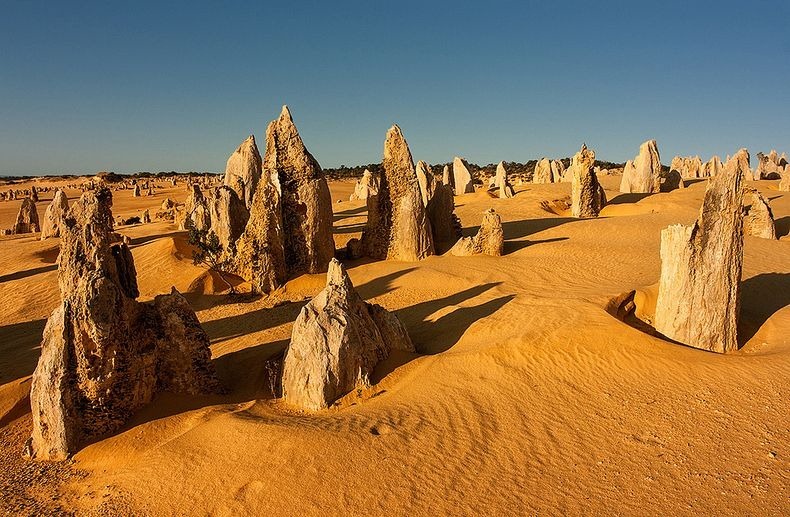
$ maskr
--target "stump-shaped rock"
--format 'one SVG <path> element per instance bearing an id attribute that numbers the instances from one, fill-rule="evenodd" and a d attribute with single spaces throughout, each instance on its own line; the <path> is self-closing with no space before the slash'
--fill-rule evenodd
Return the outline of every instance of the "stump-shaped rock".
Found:
<path id="1" fill-rule="evenodd" d="M 453 183 L 456 195 L 460 195 L 468 193 L 474 193 L 474 189 L 473 178 L 469 169 L 469 164 L 463 159 L 459 157 L 455 157 L 452 164 L 453 174 Z"/>
<path id="2" fill-rule="evenodd" d="M 744 199 L 744 234 L 767 239 L 774 240 L 777 238 L 773 213 L 767 200 L 755 189 L 750 189 Z"/>
<path id="3" fill-rule="evenodd" d="M 384 172 L 380 180 L 379 194 L 368 198 L 368 221 L 362 236 L 362 244 L 366 255 L 374 258 L 410 261 L 419 260 L 434 254 L 434 246 L 430 224 L 422 198 L 414 165 L 408 145 L 399 127 L 395 125 L 388 130 L 384 144 L 383 163 Z"/>
<path id="4" fill-rule="evenodd" d="M 141 191 L 140 186 L 139 184 L 135 184 L 133 190 L 133 197 L 141 197 Z"/>
<path id="5" fill-rule="evenodd" d="M 580 151 L 573 156 L 570 169 L 573 175 L 571 203 L 571 210 L 573 217 L 584 218 L 598 217 L 599 213 L 606 203 L 605 191 L 599 182 L 593 168 L 595 157 L 594 151 L 583 145 Z"/>
<path id="6" fill-rule="evenodd" d="M 483 214 L 483 219 L 476 235 L 471 237 L 465 237 L 461 239 L 450 249 L 449 254 L 457 256 L 468 256 L 481 254 L 492 256 L 501 256 L 504 248 L 504 234 L 501 219 L 494 209 L 488 209 Z"/>
<path id="7" fill-rule="evenodd" d="M 234 190 L 239 198 L 244 201 L 246 207 L 249 208 L 252 203 L 252 199 L 255 192 L 262 173 L 262 160 L 253 135 L 250 135 L 247 139 L 243 141 L 227 160 L 223 183 Z"/>
<path id="8" fill-rule="evenodd" d="M 85 194 L 70 208 L 61 231 L 61 252 L 58 259 L 58 277 L 62 303 L 54 310 L 45 327 L 41 356 L 32 380 L 31 399 L 33 431 L 25 450 L 34 458 L 49 460 L 63 459 L 80 448 L 86 441 L 115 431 L 136 411 L 150 402 L 158 391 L 195 394 L 216 391 L 219 385 L 212 366 L 208 338 L 185 299 L 174 288 L 172 294 L 157 296 L 153 304 L 135 302 L 138 293 L 134 263 L 130 250 L 124 243 L 113 244 L 111 194 L 105 187 Z"/>
<path id="9" fill-rule="evenodd" d="M 23 200 L 16 218 L 12 234 L 21 234 L 34 233 L 40 231 L 40 226 L 39 219 L 35 202 L 29 197 L 23 198 Z"/>
<path id="10" fill-rule="evenodd" d="M 288 275 L 325 272 L 329 262 L 334 256 L 335 248 L 332 233 L 332 200 L 324 173 L 317 161 L 307 150 L 297 130 L 287 106 L 283 106 L 280 116 L 268 125 L 266 135 L 266 149 L 263 168 L 270 178 L 276 178 L 280 185 L 282 218 L 285 258 Z"/>
<path id="11" fill-rule="evenodd" d="M 720 174 L 710 179 L 698 220 L 692 226 L 672 225 L 661 232 L 661 273 L 654 321 L 656 330 L 668 338 L 694 347 L 721 353 L 737 350 L 737 336 L 743 251 L 743 191 L 741 187 L 743 176 L 736 163 L 731 160 Z"/>
<path id="12" fill-rule="evenodd" d="M 650 140 L 643 143 L 640 147 L 639 153 L 633 162 L 627 162 L 624 171 L 620 187 L 620 192 L 627 193 L 656 193 L 660 192 L 661 180 L 661 163 L 656 141 Z"/>
<path id="13" fill-rule="evenodd" d="M 41 229 L 41 234 L 40 239 L 44 240 L 51 237 L 59 237 L 63 223 L 63 219 L 67 212 L 69 207 L 68 202 L 68 198 L 63 190 L 58 189 L 55 193 L 52 201 L 45 211 L 44 220 Z"/>
<path id="14" fill-rule="evenodd" d="M 359 386 L 367 385 L 376 365 L 388 357 L 392 350 L 414 351 L 414 347 L 404 326 L 395 315 L 378 306 L 367 303 L 359 296 L 343 267 L 335 258 L 331 260 L 328 270 L 326 287 L 303 308 L 294 323 L 291 340 L 285 354 L 282 379 L 283 398 L 289 403 L 308 410 L 318 410 L 327 408 L 336 400 Z"/>
<path id="15" fill-rule="evenodd" d="M 554 175 L 552 171 L 552 164 L 548 158 L 541 158 L 535 166 L 532 183 L 538 184 L 553 183 Z"/>

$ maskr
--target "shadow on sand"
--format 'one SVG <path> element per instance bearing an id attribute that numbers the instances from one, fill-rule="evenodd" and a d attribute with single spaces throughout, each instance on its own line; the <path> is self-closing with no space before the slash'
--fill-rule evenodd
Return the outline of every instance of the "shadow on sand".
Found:
<path id="1" fill-rule="evenodd" d="M 46 319 L 40 319 L 0 327 L 0 385 L 32 374 L 36 366 L 40 354 L 39 350 Z"/>
<path id="2" fill-rule="evenodd" d="M 651 196 L 651 193 L 621 193 L 610 200 L 605 204 L 610 205 L 636 203 L 647 197 Z"/>
<path id="3" fill-rule="evenodd" d="M 775 220 L 775 226 L 777 237 L 780 238 L 789 234 L 790 234 L 790 216 L 786 216 Z"/>
<path id="4" fill-rule="evenodd" d="M 749 341 L 772 315 L 790 304 L 790 273 L 763 273 L 742 281 L 741 286 L 741 310 L 738 333 L 740 346 Z"/>
<path id="5" fill-rule="evenodd" d="M 51 265 L 43 266 L 13 273 L 8 274 L 0 276 L 0 283 L 2 283 L 25 278 L 39 274 L 48 272 L 53 271 L 57 269 L 56 263 Z"/>

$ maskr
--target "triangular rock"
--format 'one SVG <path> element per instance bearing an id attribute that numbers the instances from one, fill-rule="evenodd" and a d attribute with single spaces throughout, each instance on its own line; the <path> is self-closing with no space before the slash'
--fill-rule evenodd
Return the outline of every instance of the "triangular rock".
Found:
<path id="1" fill-rule="evenodd" d="M 227 160 L 223 183 L 236 191 L 239 198 L 243 200 L 248 208 L 251 206 L 253 196 L 256 190 L 262 171 L 262 160 L 253 135 L 250 135 L 247 139 L 243 141 Z"/>

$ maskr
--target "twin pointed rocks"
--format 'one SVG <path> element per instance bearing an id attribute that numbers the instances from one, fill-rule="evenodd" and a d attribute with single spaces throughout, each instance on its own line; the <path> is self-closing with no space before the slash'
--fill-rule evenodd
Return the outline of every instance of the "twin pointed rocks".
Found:
<path id="1" fill-rule="evenodd" d="M 661 232 L 661 271 L 654 323 L 656 330 L 668 338 L 694 347 L 721 353 L 737 350 L 737 325 L 739 312 L 743 249 L 743 192 L 741 185 L 745 178 L 738 160 L 729 160 L 722 173 L 710 179 L 698 220 L 692 226 L 672 225 Z"/>
<path id="2" fill-rule="evenodd" d="M 63 460 L 91 439 L 115 431 L 136 411 L 151 401 L 158 391 L 194 394 L 215 392 L 219 387 L 212 364 L 208 338 L 186 300 L 174 288 L 171 294 L 157 296 L 151 305 L 137 302 L 138 292 L 134 262 L 129 248 L 123 243 L 113 244 L 112 194 L 107 188 L 87 192 L 71 207 L 61 226 L 61 249 L 58 260 L 58 277 L 62 302 L 53 312 L 44 329 L 41 355 L 32 379 L 31 399 L 33 433 L 24 450 L 30 457 L 47 460 Z"/>
<path id="3" fill-rule="evenodd" d="M 643 143 L 640 147 L 639 153 L 635 159 L 626 163 L 620 187 L 620 192 L 627 193 L 656 193 L 660 192 L 661 186 L 661 164 L 657 144 L 655 140 L 650 140 Z"/>
<path id="4" fill-rule="evenodd" d="M 293 326 L 291 340 L 285 354 L 282 381 L 283 397 L 289 403 L 308 410 L 318 410 L 328 408 L 334 401 L 358 387 L 368 385 L 370 376 L 378 362 L 387 358 L 393 350 L 415 352 L 414 346 L 404 326 L 397 317 L 380 306 L 365 302 L 356 291 L 344 268 L 335 258 L 328 265 L 327 286 L 302 309 Z"/>

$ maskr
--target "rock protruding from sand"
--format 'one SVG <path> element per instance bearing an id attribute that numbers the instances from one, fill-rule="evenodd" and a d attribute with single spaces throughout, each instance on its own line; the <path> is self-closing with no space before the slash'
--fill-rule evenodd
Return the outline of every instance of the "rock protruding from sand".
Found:
<path id="1" fill-rule="evenodd" d="M 511 198 L 515 195 L 514 189 L 510 183 L 503 161 L 500 161 L 497 166 L 495 175 L 494 184 L 497 188 L 498 192 L 498 196 L 500 199 Z"/>
<path id="2" fill-rule="evenodd" d="M 661 234 L 661 273 L 654 321 L 656 330 L 668 338 L 694 347 L 721 353 L 737 350 L 737 337 L 743 252 L 743 192 L 741 185 L 744 177 L 736 162 L 731 161 L 725 167 L 722 173 L 712 178 L 708 185 L 698 219 L 692 226 L 675 225 L 665 228 Z"/>
<path id="3" fill-rule="evenodd" d="M 723 167 L 720 158 L 714 154 L 704 167 L 704 177 L 713 177 L 721 173 Z"/>
<path id="4" fill-rule="evenodd" d="M 362 175 L 355 185 L 354 193 L 349 198 L 350 201 L 359 200 L 367 200 L 369 196 L 378 195 L 379 183 L 378 178 L 373 173 L 367 169 L 365 169 Z"/>
<path id="5" fill-rule="evenodd" d="M 147 223 L 151 223 L 151 218 L 149 209 L 147 209 L 143 211 L 142 216 L 142 223 L 147 224 Z"/>
<path id="6" fill-rule="evenodd" d="M 757 153 L 758 161 L 758 166 L 754 173 L 754 180 L 767 179 L 780 179 L 785 167 L 788 163 L 785 155 L 779 156 L 775 150 L 771 150 L 768 155 L 760 152 Z"/>
<path id="7" fill-rule="evenodd" d="M 704 177 L 705 174 L 703 165 L 700 156 L 690 157 L 685 157 L 675 156 L 672 160 L 670 167 L 670 171 L 677 171 L 683 179 L 692 179 Z"/>
<path id="8" fill-rule="evenodd" d="M 285 257 L 288 274 L 315 273 L 324 272 L 335 253 L 332 226 L 333 217 L 331 196 L 323 170 L 304 145 L 287 106 L 283 106 L 280 116 L 269 124 L 266 133 L 266 146 L 263 168 L 270 178 L 276 178 L 280 185 L 282 217 Z"/>
<path id="9" fill-rule="evenodd" d="M 504 248 L 504 234 L 501 219 L 494 209 L 488 209 L 483 214 L 483 219 L 476 235 L 471 237 L 465 237 L 459 240 L 450 250 L 450 255 L 461 256 L 481 255 L 497 256 L 501 256 Z"/>
<path id="10" fill-rule="evenodd" d="M 599 182 L 593 168 L 595 157 L 595 152 L 584 145 L 573 157 L 570 170 L 573 174 L 571 204 L 571 210 L 573 217 L 584 218 L 598 217 L 599 213 L 606 203 L 605 191 Z"/>
<path id="11" fill-rule="evenodd" d="M 35 202 L 29 197 L 25 197 L 23 200 L 17 215 L 12 234 L 21 234 L 34 233 L 40 231 L 40 226 L 39 219 Z"/>
<path id="12" fill-rule="evenodd" d="M 419 160 L 416 165 L 415 169 L 422 199 L 423 201 L 423 205 L 427 207 L 429 201 L 433 196 L 435 185 L 433 172 L 430 167 L 426 162 Z"/>
<path id="13" fill-rule="evenodd" d="M 553 183 L 554 175 L 552 171 L 552 164 L 550 160 L 546 158 L 542 158 L 536 163 L 533 175 L 533 183 L 538 184 Z"/>
<path id="14" fill-rule="evenodd" d="M 362 236 L 362 247 L 366 255 L 373 258 L 409 261 L 417 261 L 434 254 L 434 246 L 430 224 L 420 190 L 415 168 L 409 148 L 400 128 L 396 124 L 388 130 L 384 144 L 383 163 L 384 172 L 380 182 L 379 194 L 368 198 L 368 221 Z"/>
<path id="15" fill-rule="evenodd" d="M 655 140 L 650 140 L 643 143 L 640 147 L 639 153 L 633 162 L 627 162 L 624 171 L 620 187 L 620 192 L 627 193 L 656 193 L 660 192 L 661 182 L 661 164 L 657 144 Z"/>
<path id="16" fill-rule="evenodd" d="M 453 182 L 456 196 L 468 193 L 474 193 L 474 187 L 473 178 L 470 171 L 468 162 L 460 157 L 454 157 L 452 165 L 453 178 Z"/>
<path id="17" fill-rule="evenodd" d="M 744 180 L 752 180 L 753 178 L 750 166 L 750 156 L 749 151 L 745 148 L 741 148 L 731 157 L 727 161 L 724 167 L 733 167 L 742 175 Z"/>
<path id="18" fill-rule="evenodd" d="M 214 193 L 209 203 L 209 217 L 211 230 L 217 237 L 224 250 L 229 253 L 233 253 L 235 249 L 235 244 L 243 232 L 249 219 L 249 213 L 244 202 L 238 196 L 235 190 L 224 185 L 214 189 Z"/>
<path id="19" fill-rule="evenodd" d="M 289 403 L 307 410 L 320 410 L 328 407 L 339 398 L 355 389 L 369 385 L 369 379 L 376 365 L 388 357 L 393 350 L 414 352 L 414 346 L 404 326 L 396 316 L 377 305 L 367 303 L 359 296 L 341 263 L 334 259 L 329 264 L 326 288 L 319 293 L 302 309 L 293 326 L 291 340 L 285 354 L 282 379 L 283 398 Z"/>
<path id="20" fill-rule="evenodd" d="M 63 219 L 67 212 L 69 207 L 68 202 L 68 198 L 63 190 L 58 189 L 55 193 L 52 201 L 45 211 L 43 223 L 41 229 L 41 234 L 40 239 L 43 240 L 53 237 L 59 237 L 63 223 Z"/>
<path id="21" fill-rule="evenodd" d="M 127 245 L 122 243 L 113 244 L 115 237 L 112 231 L 112 195 L 107 188 L 84 193 L 69 211 L 61 231 L 61 250 L 58 260 L 58 278 L 62 301 L 49 318 L 44 331 L 41 355 L 32 379 L 31 400 L 33 431 L 25 450 L 34 458 L 45 460 L 61 460 L 73 453 L 89 440 L 115 431 L 136 411 L 151 401 L 159 391 L 193 394 L 214 392 L 219 386 L 212 364 L 208 338 L 186 300 L 174 288 L 171 294 L 157 296 L 152 304 L 139 303 L 134 261 Z"/>
<path id="22" fill-rule="evenodd" d="M 287 279 L 281 209 L 279 192 L 269 175 L 265 170 L 259 181 L 246 227 L 236 243 L 236 254 L 232 263 L 232 268 L 235 273 L 250 282 L 253 292 L 269 293 L 283 285 Z"/>
<path id="23" fill-rule="evenodd" d="M 745 196 L 744 203 L 744 234 L 766 239 L 774 240 L 777 238 L 773 213 L 767 200 L 755 189 L 750 189 Z"/>
<path id="24" fill-rule="evenodd" d="M 445 185 L 453 187 L 453 192 L 454 190 L 453 177 L 450 172 L 450 169 L 448 165 L 444 165 L 443 170 L 442 179 L 442 183 Z"/>
<path id="25" fill-rule="evenodd" d="M 437 184 L 434 188 L 432 197 L 429 200 L 426 209 L 432 232 L 434 247 L 437 249 L 446 249 L 460 238 L 461 234 L 461 222 L 454 212 L 454 194 L 451 185 Z"/>
<path id="26" fill-rule="evenodd" d="M 208 231 L 211 226 L 211 222 L 210 213 L 208 207 L 208 202 L 204 196 L 199 184 L 192 184 L 190 190 L 189 194 L 185 202 L 183 214 L 179 224 L 179 229 L 187 229 L 193 227 L 201 231 Z M 167 211 L 173 207 L 170 204 L 164 205 L 170 199 L 166 199 L 163 203 L 162 210 Z"/>
<path id="27" fill-rule="evenodd" d="M 227 160 L 223 183 L 236 191 L 238 197 L 244 201 L 247 208 L 251 206 L 253 197 L 262 173 L 262 160 L 253 135 L 251 135 L 243 141 Z"/>
<path id="28" fill-rule="evenodd" d="M 141 197 L 141 191 L 139 183 L 134 185 L 133 193 L 133 197 Z"/>
<path id="29" fill-rule="evenodd" d="M 566 169 L 564 163 L 560 160 L 552 160 L 550 165 L 551 169 L 552 177 L 552 182 L 557 183 L 565 181 L 566 173 L 565 175 Z"/>
<path id="30" fill-rule="evenodd" d="M 784 171 L 781 176 L 781 179 L 778 186 L 778 190 L 788 192 L 786 191 L 790 191 L 790 164 L 784 167 Z"/>

